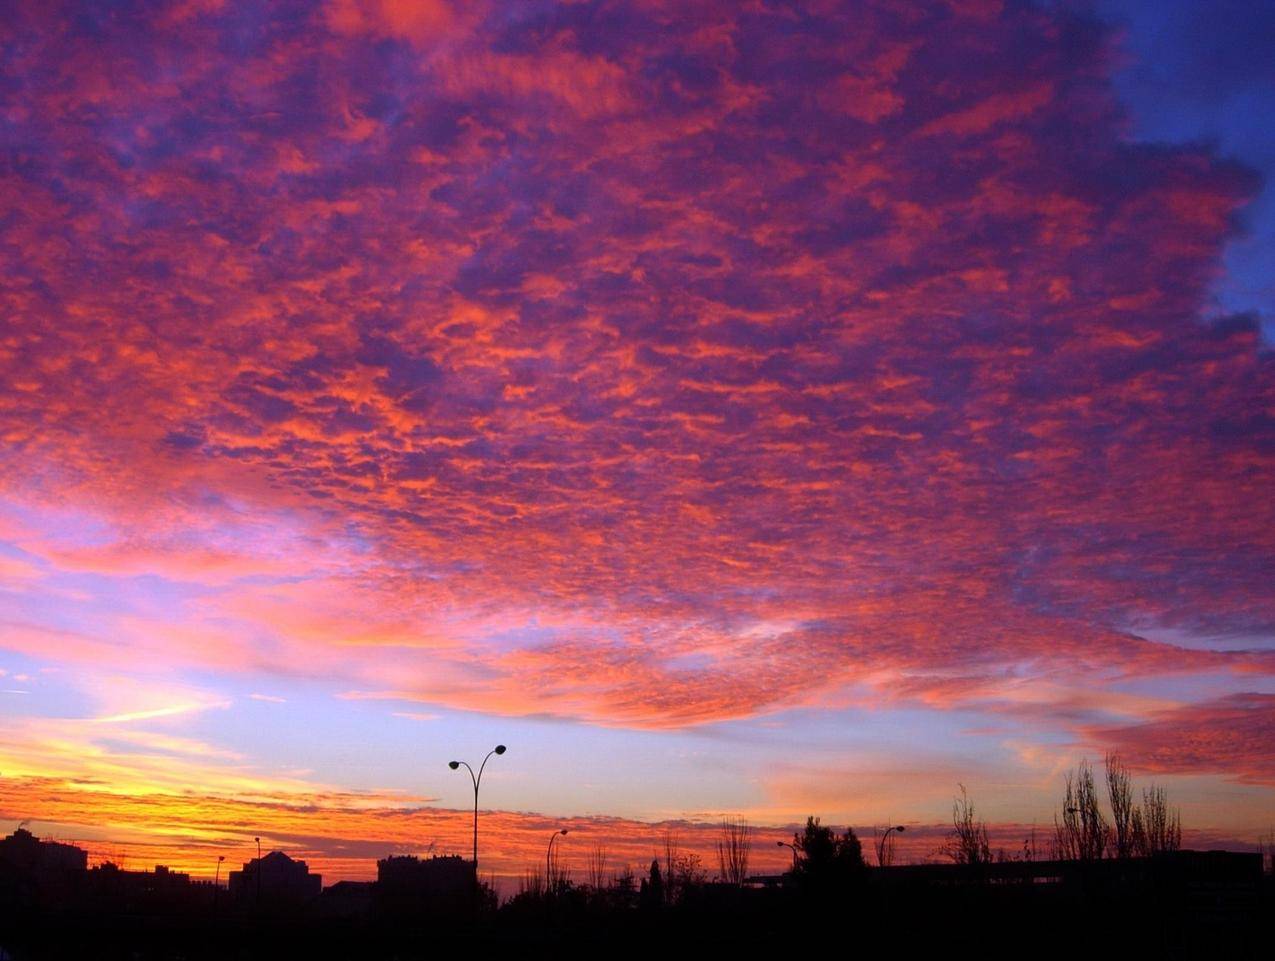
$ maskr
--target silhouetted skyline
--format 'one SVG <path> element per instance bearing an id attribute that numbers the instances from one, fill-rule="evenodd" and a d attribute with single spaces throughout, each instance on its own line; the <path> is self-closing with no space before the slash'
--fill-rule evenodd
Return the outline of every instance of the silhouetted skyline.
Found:
<path id="1" fill-rule="evenodd" d="M 812 815 L 790 843 L 795 859 L 780 875 L 749 874 L 750 830 L 740 821 L 723 822 L 719 876 L 711 881 L 700 859 L 670 838 L 645 871 L 607 874 L 602 853 L 592 860 L 590 878 L 576 882 L 549 859 L 545 874 L 530 869 L 509 898 L 475 882 L 474 862 L 457 857 L 389 856 L 378 861 L 375 881 L 340 881 L 324 888 L 306 865 L 277 850 L 264 853 L 232 874 L 228 891 L 159 865 L 152 871 L 126 871 L 111 863 L 88 868 L 83 851 L 17 830 L 0 843 L 0 953 L 26 959 L 80 956 L 179 958 L 202 957 L 425 957 L 453 947 L 512 943 L 522 952 L 627 951 L 646 945 L 711 945 L 767 953 L 827 948 L 831 933 L 809 923 L 834 911 L 872 923 L 846 943 L 866 950 L 889 943 L 911 952 L 948 951 L 981 945 L 981 956 L 1021 956 L 1026 944 L 1034 956 L 1052 957 L 1055 947 L 1040 935 L 1079 914 L 1086 919 L 1082 936 L 1101 957 L 1132 951 L 1173 958 L 1216 952 L 1228 957 L 1264 957 L 1269 948 L 1268 918 L 1274 889 L 1258 854 L 1169 850 L 1040 861 L 1029 850 L 991 860 L 978 851 L 951 852 L 954 863 L 871 867 L 853 830 L 834 830 Z M 967 798 L 956 806 L 954 839 L 974 815 Z M 894 935 L 883 927 L 904 921 L 915 911 L 927 922 Z M 1117 773 L 1110 796 L 1119 806 L 1123 783 Z M 1083 768 L 1071 785 L 1086 783 Z"/>

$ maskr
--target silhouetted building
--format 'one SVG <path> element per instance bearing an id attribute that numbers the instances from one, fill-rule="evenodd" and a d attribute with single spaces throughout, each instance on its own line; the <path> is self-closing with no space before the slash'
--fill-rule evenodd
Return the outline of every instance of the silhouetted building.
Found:
<path id="1" fill-rule="evenodd" d="M 242 905 L 253 905 L 258 899 L 273 906 L 302 904 L 318 897 L 322 887 L 320 875 L 310 873 L 306 862 L 292 859 L 282 852 L 273 851 L 259 859 L 254 859 L 244 864 L 242 870 L 230 872 L 228 880 L 229 892 L 232 900 Z"/>
<path id="2" fill-rule="evenodd" d="M 39 839 L 26 829 L 20 828 L 0 841 L 0 898 L 11 904 L 31 904 L 64 901 L 79 891 L 87 868 L 87 852 L 73 845 Z"/>
<path id="3" fill-rule="evenodd" d="M 118 913 L 145 913 L 159 911 L 179 914 L 196 910 L 211 900 L 212 886 L 192 881 L 188 873 L 174 871 L 160 864 L 152 871 L 127 871 L 112 863 L 103 863 L 89 870 L 85 887 L 86 898 L 96 910 Z"/>
<path id="4" fill-rule="evenodd" d="M 384 912 L 399 914 L 444 911 L 461 904 L 468 904 L 473 895 L 475 879 L 473 863 L 458 856 L 432 857 L 425 859 L 414 856 L 391 856 L 377 861 L 378 873 L 376 896 L 378 907 Z"/>
<path id="5" fill-rule="evenodd" d="M 40 839 L 24 828 L 19 828 L 9 836 L 0 841 L 0 863 L 30 874 L 82 871 L 87 870 L 87 852 L 73 845 Z"/>
<path id="6" fill-rule="evenodd" d="M 424 859 L 414 856 L 391 856 L 377 861 L 379 884 L 387 888 L 409 889 L 428 894 L 447 894 L 455 891 L 468 892 L 474 880 L 473 863 L 458 856 L 436 856 Z"/>
<path id="7" fill-rule="evenodd" d="M 316 912 L 323 917 L 341 919 L 353 919 L 366 917 L 372 910 L 375 882 L 340 881 L 324 889 L 315 905 Z"/>

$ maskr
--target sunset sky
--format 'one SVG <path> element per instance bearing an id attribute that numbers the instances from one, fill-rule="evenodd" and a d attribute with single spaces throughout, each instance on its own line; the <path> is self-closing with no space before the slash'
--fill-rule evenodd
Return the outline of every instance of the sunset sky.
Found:
<path id="1" fill-rule="evenodd" d="M 782 864 L 775 841 L 811 813 L 838 825 L 910 824 L 908 857 L 933 856 L 961 783 L 1008 847 L 1051 826 L 1067 768 L 1113 749 L 1181 806 L 1188 844 L 1242 847 L 1275 826 L 1275 193 L 1275 7 L 1247 2 L 857 2 L 521 2 L 137 3 L 11 4 L 0 30 L 0 827 L 71 839 L 137 867 L 166 862 L 203 874 L 254 854 L 252 837 L 308 859 L 330 879 L 367 876 L 387 852 L 467 852 L 471 784 L 446 765 L 509 744 L 484 777 L 486 868 L 516 875 L 562 824 L 567 862 L 602 842 L 622 864 L 648 861 L 667 825 L 704 858 L 723 814 L 768 827 L 753 866 Z"/>

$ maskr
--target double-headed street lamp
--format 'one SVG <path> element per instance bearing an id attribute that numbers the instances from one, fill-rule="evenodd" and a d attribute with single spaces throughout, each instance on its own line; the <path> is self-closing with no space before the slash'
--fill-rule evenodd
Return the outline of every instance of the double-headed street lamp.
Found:
<path id="1" fill-rule="evenodd" d="M 449 762 L 449 766 L 452 770 L 456 770 L 463 765 L 470 773 L 474 791 L 473 836 L 473 860 L 475 880 L 477 885 L 478 879 L 478 803 L 480 782 L 485 765 L 492 755 L 503 755 L 507 749 L 505 745 L 498 745 L 491 751 L 487 753 L 476 775 L 468 762 L 454 760 Z"/>
<path id="2" fill-rule="evenodd" d="M 906 830 L 905 825 L 889 826 L 878 842 L 878 866 L 883 868 L 885 866 L 884 861 L 884 855 L 888 837 L 891 832 L 897 832 L 902 833 Z"/>

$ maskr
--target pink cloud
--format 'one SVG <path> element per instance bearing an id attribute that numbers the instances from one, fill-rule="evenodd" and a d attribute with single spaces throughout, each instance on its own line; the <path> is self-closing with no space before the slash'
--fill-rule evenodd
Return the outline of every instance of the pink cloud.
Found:
<path id="1" fill-rule="evenodd" d="M 14 618 L 5 646 L 56 660 L 263 671 L 343 679 L 348 689 L 490 712 L 557 715 L 610 725 L 670 728 L 827 703 L 853 690 L 900 702 L 1022 710 L 1059 688 L 1201 674 L 1269 676 L 1272 656 L 1257 642 L 1209 652 L 1148 640 L 1154 630 L 1261 639 L 1275 629 L 1275 596 L 1265 575 L 1275 544 L 1272 363 L 1251 317 L 1207 318 L 1209 287 L 1255 177 L 1203 148 L 1133 145 L 1108 82 L 1110 37 L 1083 17 L 1022 7 L 898 14 L 833 3 L 803 22 L 767 9 L 624 3 L 591 17 L 583 6 L 334 3 L 318 14 L 274 14 L 245 33 L 234 5 L 196 4 L 171 17 L 91 31 L 53 10 L 23 14 L 7 66 L 25 82 L 7 104 L 19 161 L 3 170 L 6 329 L 0 339 L 0 490 L 37 521 L 11 540 L 48 568 L 5 561 L 6 589 L 81 591 L 113 610 L 92 629 L 64 624 L 65 608 Z M 189 592 L 160 612 L 136 599 L 148 577 Z M 106 530 L 52 529 L 58 509 L 93 519 Z M 252 34 L 240 56 L 225 58 L 222 38 Z"/>
<path id="2" fill-rule="evenodd" d="M 1247 783 L 1275 786 L 1275 694 L 1246 692 L 1233 694 L 1202 703 L 1189 704 L 1159 712 L 1143 724 L 1092 729 L 1089 733 L 1094 740 L 1117 750 L 1132 764 L 1145 771 L 1161 774 L 1204 772 L 1225 774 Z"/>

